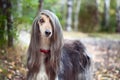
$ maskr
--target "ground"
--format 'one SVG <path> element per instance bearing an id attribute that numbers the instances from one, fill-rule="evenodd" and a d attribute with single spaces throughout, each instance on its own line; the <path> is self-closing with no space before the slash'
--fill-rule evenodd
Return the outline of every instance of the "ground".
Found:
<path id="1" fill-rule="evenodd" d="M 64 32 L 64 37 L 70 39 L 77 39 L 81 41 L 86 47 L 88 51 L 88 53 L 92 56 L 93 62 L 93 72 L 94 80 L 120 80 L 120 63 L 119 65 L 120 59 L 120 39 L 119 34 L 107 34 L 89 33 L 71 32 Z M 26 70 L 27 72 L 26 65 L 26 51 L 29 44 L 29 40 L 30 36 L 29 33 L 25 32 L 26 31 L 21 31 L 19 36 L 18 38 L 19 42 L 16 42 L 16 44 L 14 48 L 12 48 L 0 49 L 0 68 L 0 80 L 25 80 Z"/>

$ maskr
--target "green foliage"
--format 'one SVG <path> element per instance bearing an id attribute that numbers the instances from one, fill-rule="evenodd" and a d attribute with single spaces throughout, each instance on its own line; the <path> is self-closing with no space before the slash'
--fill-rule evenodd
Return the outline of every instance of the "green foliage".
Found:
<path id="1" fill-rule="evenodd" d="M 101 21 L 100 19 L 101 22 L 101 26 L 102 26 L 100 29 L 101 32 L 115 32 L 117 24 L 116 26 L 117 23 L 116 18 L 116 1 L 111 1 L 110 6 L 109 14 L 110 16 L 109 23 L 108 27 L 104 26 L 104 24 L 103 20 L 104 22 L 103 17 L 104 12 L 101 12 L 101 16 L 100 14 L 101 17 Z M 103 2 L 102 1 L 102 3 L 103 3 Z"/>
<path id="2" fill-rule="evenodd" d="M 116 1 L 111 1 L 110 6 L 111 4 L 110 9 L 110 23 L 109 21 L 110 25 L 110 29 L 109 27 L 108 32 L 115 32 L 117 24 L 116 26 L 117 23 L 116 18 Z"/>
<path id="3" fill-rule="evenodd" d="M 54 7 L 58 1 L 59 0 L 51 0 L 53 1 L 49 0 L 44 0 L 44 9 L 46 9 L 54 11 L 55 9 L 55 7 Z"/>
<path id="4" fill-rule="evenodd" d="M 109 25 L 110 26 L 106 27 L 103 25 L 104 20 L 103 22 L 104 7 L 104 1 L 102 0 L 100 2 L 98 9 L 99 12 L 97 12 L 96 3 L 95 5 L 95 0 L 90 0 L 92 1 L 86 0 L 82 0 L 80 12 L 79 17 L 79 29 L 84 32 L 100 32 L 98 31 L 103 32 L 115 32 L 116 26 L 116 1 L 114 0 L 115 1 L 111 1 L 110 5 L 110 9 L 109 14 L 110 14 Z"/>
<path id="5" fill-rule="evenodd" d="M 21 0 L 17 2 L 14 2 L 15 5 L 15 3 L 18 4 L 13 6 L 20 8 L 17 6 L 20 2 L 21 3 L 21 7 L 20 5 L 21 8 L 21 11 L 18 10 L 20 9 L 14 8 L 14 15 L 15 25 L 24 24 L 24 23 L 27 24 L 31 24 L 33 20 L 36 15 L 38 8 L 38 0 Z M 20 13 L 21 16 L 19 16 Z"/>
<path id="6" fill-rule="evenodd" d="M 110 14 L 109 25 L 109 29 L 108 27 L 107 32 L 115 32 L 117 24 L 116 17 L 116 1 L 111 1 L 110 5 L 110 9 L 109 14 Z"/>
<path id="7" fill-rule="evenodd" d="M 13 36 L 15 40 L 16 36 L 16 31 L 17 31 L 15 27 L 13 25 L 12 23 L 11 25 L 12 21 L 12 16 L 9 18 L 10 24 L 7 22 L 8 18 L 7 15 L 11 13 L 11 11 L 13 16 L 14 16 L 13 11 L 14 13 L 14 8 L 12 9 L 8 8 L 4 8 L 4 11 L 1 6 L 0 11 L 0 48 L 3 48 L 7 46 L 8 42 L 8 35 L 11 36 Z M 8 33 L 8 23 L 11 28 L 11 29 Z M 15 1 L 11 2 L 13 3 Z M 9 4 L 7 3 L 6 3 L 5 4 Z M 12 5 L 13 5 L 14 4 L 12 4 Z M 6 5 L 6 6 L 7 6 L 8 5 Z M 7 12 L 8 12 L 8 13 L 7 14 Z M 14 21 L 13 22 L 14 24 Z"/>
<path id="8" fill-rule="evenodd" d="M 97 13 L 97 9 L 95 4 L 95 0 L 93 0 L 90 2 L 87 0 L 86 0 L 82 2 L 79 16 L 79 27 L 80 25 L 79 29 L 84 32 L 90 32 L 95 31 L 99 28 L 97 27 L 98 21 L 97 23 L 98 19 L 97 16 L 98 18 Z"/>
<path id="9" fill-rule="evenodd" d="M 7 39 L 6 38 L 7 34 L 7 30 L 6 32 L 4 25 L 5 26 L 6 19 L 6 15 L 5 17 L 1 12 L 0 17 L 0 47 L 2 47 L 3 48 L 6 43 Z M 1 11 L 1 10 L 0 9 L 0 11 Z"/>

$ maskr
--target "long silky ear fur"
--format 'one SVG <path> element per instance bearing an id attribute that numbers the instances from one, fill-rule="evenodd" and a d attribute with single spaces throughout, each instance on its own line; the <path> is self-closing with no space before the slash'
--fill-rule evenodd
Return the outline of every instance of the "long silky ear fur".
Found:
<path id="1" fill-rule="evenodd" d="M 38 23 L 37 23 L 39 18 L 35 18 L 34 23 L 33 21 L 32 29 L 31 38 L 28 50 L 27 66 L 28 70 L 28 75 L 26 75 L 30 77 L 35 75 L 32 75 L 36 73 L 39 71 L 40 62 L 39 58 L 40 59 L 39 49 L 40 41 L 40 33 Z M 29 80 L 28 78 L 27 80 Z"/>
<path id="2" fill-rule="evenodd" d="M 62 30 L 61 25 L 57 17 L 54 15 L 54 19 L 55 20 L 51 21 L 51 23 L 53 26 L 53 35 L 51 41 L 51 54 L 50 63 L 55 73 L 57 73 L 60 61 L 60 57 L 63 45 L 63 36 L 62 32 L 63 34 Z"/>

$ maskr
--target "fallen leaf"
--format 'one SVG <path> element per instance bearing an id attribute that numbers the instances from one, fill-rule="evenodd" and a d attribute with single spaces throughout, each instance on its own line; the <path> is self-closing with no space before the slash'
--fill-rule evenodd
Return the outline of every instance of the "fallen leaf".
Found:
<path id="1" fill-rule="evenodd" d="M 0 73 L 4 70 L 0 69 Z"/>
<path id="2" fill-rule="evenodd" d="M 14 68 L 15 65 L 15 62 L 11 62 L 11 64 Z"/>
<path id="3" fill-rule="evenodd" d="M 12 78 L 12 74 L 7 74 L 7 76 L 10 80 Z"/>

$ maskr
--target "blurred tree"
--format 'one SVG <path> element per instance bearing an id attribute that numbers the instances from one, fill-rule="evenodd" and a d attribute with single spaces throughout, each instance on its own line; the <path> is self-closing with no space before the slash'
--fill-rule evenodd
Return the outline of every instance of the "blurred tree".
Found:
<path id="1" fill-rule="evenodd" d="M 16 4 L 17 7 L 18 17 L 22 17 L 22 0 L 16 0 L 17 2 L 16 1 L 17 5 Z M 14 0 L 14 2 L 15 2 L 15 1 Z"/>
<path id="2" fill-rule="evenodd" d="M 109 15 L 110 5 L 110 0 L 104 0 L 104 8 L 103 21 L 103 27 L 104 25 L 103 29 L 107 30 L 109 25 L 109 21 L 110 13 Z"/>
<path id="3" fill-rule="evenodd" d="M 78 31 L 78 26 L 79 16 L 80 8 L 81 0 L 74 0 L 74 10 L 73 8 L 74 16 L 73 14 L 74 20 L 73 19 L 74 22 L 74 30 L 77 31 Z"/>
<path id="4" fill-rule="evenodd" d="M 90 0 L 92 1 L 86 0 L 82 0 L 81 3 L 81 7 L 79 15 L 79 30 L 83 31 L 84 32 L 89 32 L 98 31 L 98 22 L 99 24 L 98 19 L 98 10 L 96 4 L 96 0 Z"/>
<path id="5" fill-rule="evenodd" d="M 100 0 L 95 0 L 96 6 L 96 24 L 99 24 L 99 12 Z"/>
<path id="6" fill-rule="evenodd" d="M 6 23 L 5 25 L 6 21 L 6 12 L 7 4 L 7 0 L 0 0 L 0 47 L 3 47 L 5 45 L 6 39 Z"/>
<path id="7" fill-rule="evenodd" d="M 96 1 L 97 10 L 100 4 L 100 0 L 96 0 L 95 3 Z"/>
<path id="8" fill-rule="evenodd" d="M 19 22 L 21 24 L 22 23 L 24 24 L 24 26 L 23 26 L 25 29 L 26 25 L 28 25 L 28 24 L 32 24 L 33 21 L 38 11 L 38 4 L 39 4 L 38 0 L 22 0 L 22 8 L 23 10 L 22 10 L 22 14 L 23 15 L 22 18 L 18 19 L 20 22 Z M 16 15 L 15 17 L 17 17 Z M 27 24 L 25 25 L 25 24 Z M 31 26 L 30 27 L 31 27 Z M 29 29 L 29 28 L 28 29 Z"/>
<path id="9" fill-rule="evenodd" d="M 73 0 L 67 0 L 67 18 L 66 27 L 66 31 L 71 31 L 72 29 L 72 13 L 73 9 L 72 11 L 73 4 Z"/>
<path id="10" fill-rule="evenodd" d="M 39 3 L 38 12 L 42 10 L 43 8 L 43 4 L 44 0 L 39 0 Z"/>
<path id="11" fill-rule="evenodd" d="M 0 40 L 1 42 L 0 43 L 2 47 L 6 45 L 5 41 L 6 42 L 7 40 L 8 46 L 8 47 L 12 47 L 13 45 L 13 33 L 12 35 L 13 27 L 13 23 L 12 10 L 12 5 L 11 0 L 0 0 L 0 15 L 1 19 L 0 26 Z"/>
<path id="12" fill-rule="evenodd" d="M 5 13 L 7 13 L 6 18 L 7 16 L 7 27 L 8 41 L 8 47 L 13 47 L 13 33 L 12 35 L 13 27 L 13 22 L 12 9 L 12 4 L 11 0 L 7 0 L 7 9 L 6 7 L 7 12 Z"/>
<path id="13" fill-rule="evenodd" d="M 117 12 L 116 13 L 117 25 L 116 31 L 120 33 L 120 0 L 116 0 L 117 4 L 117 11 L 116 9 Z"/>

